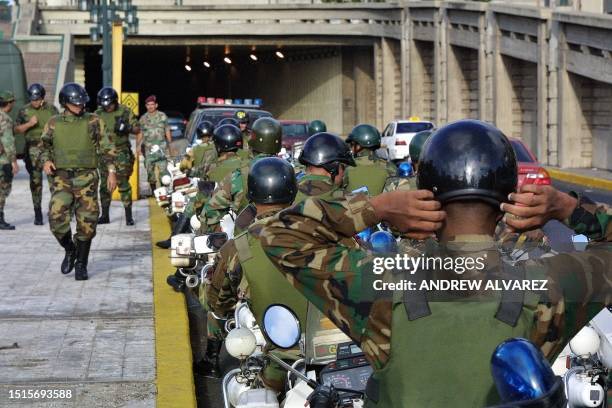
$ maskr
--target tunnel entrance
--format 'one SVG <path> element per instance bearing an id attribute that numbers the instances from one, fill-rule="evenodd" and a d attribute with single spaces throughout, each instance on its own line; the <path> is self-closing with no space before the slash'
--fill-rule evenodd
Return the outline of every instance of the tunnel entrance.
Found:
<path id="1" fill-rule="evenodd" d="M 269 45 L 258 46 L 246 45 L 126 45 L 124 51 L 122 88 L 124 92 L 138 92 L 140 99 L 140 112 L 144 112 L 144 99 L 151 94 L 157 95 L 161 111 L 180 111 L 186 118 L 195 107 L 197 97 L 201 96 L 228 99 L 260 98 L 263 102 L 262 108 L 280 119 L 299 120 L 323 119 L 328 125 L 328 129 L 340 133 L 348 126 L 353 126 L 359 122 L 375 121 L 370 110 L 355 109 L 352 116 L 346 112 L 347 98 L 355 98 L 355 94 L 345 95 L 347 78 L 359 82 L 363 76 L 373 79 L 373 46 L 336 46 L 297 45 L 280 47 Z M 84 46 L 82 51 L 86 86 L 90 96 L 95 96 L 102 84 L 100 47 Z M 352 100 L 352 105 L 359 105 Z"/>

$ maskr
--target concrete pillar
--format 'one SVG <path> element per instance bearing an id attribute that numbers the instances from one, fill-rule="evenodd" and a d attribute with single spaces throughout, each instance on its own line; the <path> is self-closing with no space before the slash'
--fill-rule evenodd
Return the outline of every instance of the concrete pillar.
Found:
<path id="1" fill-rule="evenodd" d="M 353 52 L 353 59 L 354 63 L 353 70 L 353 75 L 355 86 L 355 112 L 356 116 L 355 123 L 365 123 L 376 124 L 376 98 L 373 97 L 376 93 L 373 62 L 371 48 L 359 48 Z"/>
<path id="2" fill-rule="evenodd" d="M 498 46 L 497 45 L 497 36 L 498 30 L 494 12 L 487 9 L 481 23 L 481 50 L 479 54 L 479 76 L 482 80 L 482 84 L 479 89 L 481 110 L 480 110 L 482 119 L 489 122 L 495 122 L 495 83 L 494 79 L 495 65 Z"/>
<path id="3" fill-rule="evenodd" d="M 410 117 L 410 106 L 411 102 L 410 97 L 410 49 L 412 41 L 412 30 L 410 16 L 410 9 L 405 7 L 402 11 L 402 37 L 400 46 L 401 48 L 401 92 L 402 96 L 401 113 L 402 117 Z"/>
<path id="4" fill-rule="evenodd" d="M 448 25 L 448 16 L 446 7 L 440 7 L 435 13 L 435 30 L 436 36 L 434 44 L 434 85 L 435 107 L 434 119 L 436 124 L 441 125 L 446 123 L 448 118 L 448 72 L 447 68 L 448 54 L 448 43 L 447 39 Z"/>
<path id="5" fill-rule="evenodd" d="M 458 58 L 458 53 L 454 50 L 452 46 L 449 46 L 450 49 L 447 55 L 448 62 L 447 67 L 448 80 L 447 81 L 448 102 L 447 111 L 447 120 L 452 121 L 464 118 L 463 112 L 464 86 L 465 80 L 464 80 L 460 62 Z"/>
<path id="6" fill-rule="evenodd" d="M 401 113 L 401 86 L 400 45 L 397 41 L 385 38 L 381 38 L 375 45 L 374 49 L 375 61 L 375 72 L 377 95 L 377 126 L 380 130 L 389 122 L 399 117 Z"/>
<path id="7" fill-rule="evenodd" d="M 548 112 L 548 93 L 549 87 L 548 83 L 547 50 L 546 44 L 547 38 L 547 33 L 549 29 L 547 20 L 541 20 L 538 29 L 538 42 L 537 81 L 537 105 L 536 128 L 536 140 L 534 153 L 541 162 L 547 156 L 546 153 L 548 148 L 547 143 L 548 128 L 547 124 Z"/>
<path id="8" fill-rule="evenodd" d="M 546 88 L 548 93 L 547 97 L 548 105 L 547 118 L 546 122 L 547 126 L 545 143 L 539 150 L 543 153 L 539 156 L 539 160 L 548 165 L 555 166 L 559 166 L 558 157 L 559 124 L 558 120 L 559 116 L 559 84 L 558 77 L 560 60 L 559 43 L 561 32 L 561 26 L 558 21 L 552 20 L 550 27 L 550 36 L 548 46 L 548 79 Z"/>
<path id="9" fill-rule="evenodd" d="M 342 122 L 343 126 L 342 130 L 343 136 L 349 133 L 356 120 L 356 82 L 354 76 L 354 55 L 349 49 L 345 48 L 342 51 Z"/>
<path id="10" fill-rule="evenodd" d="M 383 67 L 382 58 L 382 45 L 381 41 L 375 41 L 373 49 L 374 73 L 375 89 L 376 111 L 376 127 L 380 129 L 385 126 L 384 122 L 383 113 L 383 72 L 382 65 Z"/>

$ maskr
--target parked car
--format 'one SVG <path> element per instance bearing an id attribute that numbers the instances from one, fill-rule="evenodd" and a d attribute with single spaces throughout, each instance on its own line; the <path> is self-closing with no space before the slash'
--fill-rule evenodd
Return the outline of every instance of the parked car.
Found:
<path id="1" fill-rule="evenodd" d="M 168 118 L 168 124 L 170 128 L 172 140 L 172 145 L 177 153 L 184 152 L 188 144 L 185 138 L 185 130 L 187 121 L 182 113 L 177 111 L 164 111 Z"/>
<path id="2" fill-rule="evenodd" d="M 309 136 L 308 131 L 308 121 L 288 120 L 281 120 L 280 122 L 282 126 L 283 135 L 282 136 L 282 146 L 288 154 L 292 154 L 294 145 L 297 143 L 304 143 Z"/>
<path id="3" fill-rule="evenodd" d="M 211 106 L 202 110 L 193 120 L 189 125 L 186 131 L 186 136 L 192 145 L 195 141 L 197 125 L 202 121 L 207 120 L 211 122 L 215 125 L 221 120 L 228 117 L 234 118 L 237 111 L 245 111 L 249 117 L 249 128 L 259 117 L 272 117 L 272 113 L 259 109 L 245 107 L 242 105 L 208 105 Z"/>
<path id="4" fill-rule="evenodd" d="M 416 133 L 434 128 L 434 123 L 427 121 L 423 121 L 416 117 L 412 117 L 408 120 L 399 120 L 390 122 L 386 127 L 382 134 L 381 147 L 377 152 L 379 156 L 385 159 L 393 161 L 402 161 L 409 158 L 409 145 L 412 138 Z"/>
<path id="5" fill-rule="evenodd" d="M 509 138 L 511 144 L 515 152 L 518 166 L 518 177 L 517 190 L 524 184 L 551 185 L 551 179 L 549 174 L 539 163 L 536 157 L 520 139 L 513 138 Z"/>

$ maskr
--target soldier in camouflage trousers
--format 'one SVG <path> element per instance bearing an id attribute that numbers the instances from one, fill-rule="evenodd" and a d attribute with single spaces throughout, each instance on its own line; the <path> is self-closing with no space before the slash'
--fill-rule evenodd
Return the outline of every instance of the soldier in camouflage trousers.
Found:
<path id="1" fill-rule="evenodd" d="M 0 230 L 14 230 L 15 227 L 5 222 L 4 215 L 4 209 L 7 198 L 11 191 L 13 176 L 17 173 L 19 169 L 16 158 L 16 154 L 13 130 L 13 122 L 11 118 L 8 114 L 14 106 L 15 98 L 11 91 L 4 91 L 0 93 Z"/>
<path id="2" fill-rule="evenodd" d="M 148 181 L 152 192 L 157 188 L 162 187 L 161 178 L 166 170 L 166 160 L 160 160 L 162 155 L 168 156 L 170 153 L 170 146 L 172 141 L 170 129 L 166 114 L 158 110 L 158 103 L 155 95 L 151 95 L 145 99 L 145 105 L 147 112 L 139 118 L 140 130 L 137 139 L 137 150 L 144 142 L 145 165 L 147 172 Z"/>
<path id="3" fill-rule="evenodd" d="M 117 91 L 110 87 L 104 87 L 99 91 L 97 96 L 98 108 L 95 112 L 104 122 L 110 138 L 117 152 L 115 163 L 118 191 L 125 210 L 126 225 L 130 226 L 134 224 L 132 213 L 132 188 L 129 180 L 133 172 L 135 157 L 130 145 L 129 134 L 139 134 L 138 122 L 131 110 L 127 107 L 119 104 Z M 111 193 L 107 188 L 108 171 L 105 165 L 99 165 L 101 214 L 97 224 L 106 224 L 110 223 L 109 212 L 111 201 Z"/>
<path id="4" fill-rule="evenodd" d="M 59 96 L 60 103 L 65 109 L 63 113 L 52 117 L 46 125 L 41 137 L 42 141 L 41 159 L 44 164 L 43 169 L 47 175 L 53 175 L 53 192 L 49 206 L 49 220 L 51 231 L 66 252 L 61 267 L 62 274 L 68 274 L 74 267 L 76 280 L 88 280 L 87 266 L 91 242 L 95 235 L 99 213 L 98 200 L 98 163 L 101 162 L 107 166 L 109 173 L 108 182 L 108 190 L 112 192 L 116 185 L 115 167 L 116 151 L 109 138 L 103 121 L 95 114 L 86 113 L 84 109 L 89 98 L 84 88 L 75 83 L 68 83 L 63 86 Z M 75 214 L 77 226 L 76 234 L 72 237 L 70 223 L 73 209 Z"/>
<path id="5" fill-rule="evenodd" d="M 42 191 L 43 179 L 42 168 L 43 164 L 40 160 L 40 149 L 41 135 L 46 124 L 51 117 L 58 114 L 57 108 L 53 104 L 48 104 L 45 100 L 46 91 L 41 84 L 33 83 L 27 90 L 28 98 L 30 102 L 21 108 L 16 119 L 15 133 L 24 133 L 26 144 L 26 148 L 24 160 L 28 172 L 30 176 L 30 188 L 35 216 L 34 225 L 43 225 L 43 219 L 41 207 L 42 199 Z M 52 194 L 52 177 L 47 177 L 48 183 Z"/>

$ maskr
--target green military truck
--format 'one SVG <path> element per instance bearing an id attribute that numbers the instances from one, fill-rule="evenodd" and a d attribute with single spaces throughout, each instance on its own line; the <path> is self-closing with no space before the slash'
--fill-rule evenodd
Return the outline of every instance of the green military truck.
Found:
<path id="1" fill-rule="evenodd" d="M 27 83 L 23 60 L 21 53 L 17 46 L 12 41 L 0 39 L 0 90 L 10 90 L 15 94 L 16 100 L 15 106 L 10 114 L 14 121 L 19 110 L 26 102 L 26 95 Z M 15 136 L 17 152 L 19 157 L 23 155 L 25 147 L 25 137 L 20 134 Z"/>

